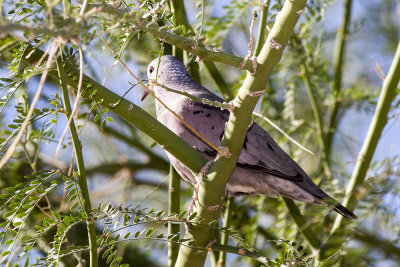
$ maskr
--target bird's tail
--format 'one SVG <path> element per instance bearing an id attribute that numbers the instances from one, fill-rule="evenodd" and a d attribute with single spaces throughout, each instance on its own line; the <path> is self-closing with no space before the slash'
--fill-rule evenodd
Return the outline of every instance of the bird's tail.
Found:
<path id="1" fill-rule="evenodd" d="M 351 219 L 357 219 L 357 216 L 353 213 L 347 209 L 347 208 L 340 204 L 336 204 L 335 206 L 332 206 L 332 209 L 336 212 L 345 217 Z"/>

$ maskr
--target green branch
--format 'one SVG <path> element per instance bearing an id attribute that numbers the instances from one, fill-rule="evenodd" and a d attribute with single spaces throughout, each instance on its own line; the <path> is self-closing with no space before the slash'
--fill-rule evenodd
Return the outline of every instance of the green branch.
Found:
<path id="1" fill-rule="evenodd" d="M 169 214 L 173 213 L 178 214 L 180 213 L 180 185 L 181 179 L 179 175 L 171 164 L 170 167 L 169 191 Z M 174 242 L 170 242 L 168 246 L 168 266 L 175 266 L 179 250 L 179 244 Z M 176 238 L 170 239 L 173 241 L 179 241 L 180 224 L 176 224 L 169 222 L 168 225 L 168 235 L 177 235 Z"/>
<path id="2" fill-rule="evenodd" d="M 334 65 L 334 78 L 333 93 L 335 100 L 333 104 L 329 121 L 328 130 L 326 137 L 326 152 L 329 157 L 337 123 L 337 117 L 339 109 L 339 97 L 342 91 L 342 82 L 344 59 L 344 55 L 345 47 L 348 36 L 348 30 L 351 18 L 351 10 L 352 0 L 346 0 L 345 3 L 343 24 L 341 26 L 339 30 L 335 45 L 334 52 L 333 67 Z M 329 158 L 326 159 L 329 160 Z"/>
<path id="3" fill-rule="evenodd" d="M 318 239 L 316 234 L 312 231 L 310 224 L 307 220 L 301 213 L 299 209 L 296 205 L 293 200 L 283 197 L 282 198 L 289 211 L 289 213 L 292 218 L 298 227 L 298 228 L 300 232 L 303 236 L 314 252 L 317 252 L 321 244 L 320 240 Z"/>
<path id="4" fill-rule="evenodd" d="M 373 249 L 379 250 L 384 253 L 387 257 L 388 258 L 393 259 L 393 255 L 396 259 L 397 257 L 398 263 L 400 260 L 400 248 L 394 244 L 394 241 L 392 241 L 377 237 L 377 233 L 370 233 L 364 230 L 358 229 L 356 229 L 353 236 L 355 239 L 363 243 Z"/>
<path id="5" fill-rule="evenodd" d="M 222 157 L 211 164 L 206 177 L 202 178 L 199 188 L 198 199 L 196 206 L 197 215 L 195 220 L 214 225 L 218 220 L 220 209 L 225 191 L 225 186 L 235 167 L 239 154 L 241 151 L 244 139 L 251 121 L 251 116 L 254 108 L 267 83 L 268 78 L 274 67 L 281 59 L 283 50 L 287 43 L 299 18 L 298 12 L 304 8 L 306 1 L 303 0 L 299 1 L 285 1 L 284 6 L 276 18 L 276 21 L 270 33 L 267 41 L 264 45 L 258 57 L 258 66 L 255 75 L 248 72 L 246 78 L 233 102 L 235 106 L 235 111 L 231 113 L 228 123 L 226 125 L 224 136 L 221 142 L 221 146 L 228 148 L 232 156 L 230 157 Z M 177 266 L 203 266 L 207 254 L 192 248 L 181 247 L 177 262 Z M 186 233 L 185 238 L 194 239 L 195 246 L 205 246 L 213 239 L 213 231 L 209 228 L 191 226 Z"/>
<path id="6" fill-rule="evenodd" d="M 322 151 L 322 165 L 329 176 L 331 174 L 330 167 L 328 160 L 327 147 L 325 140 L 325 135 L 323 127 L 324 124 L 323 121 L 316 97 L 312 88 L 310 79 L 308 71 L 306 66 L 303 62 L 300 66 L 300 68 L 302 75 L 303 81 L 305 85 L 309 99 L 312 109 L 315 121 L 317 126 L 318 138 L 319 144 Z"/>
<path id="7" fill-rule="evenodd" d="M 261 15 L 259 29 L 255 47 L 255 55 L 258 56 L 264 44 L 265 40 L 265 36 L 267 33 L 267 18 L 270 2 L 270 0 L 265 0 L 265 4 L 261 4 Z"/>
<path id="8" fill-rule="evenodd" d="M 391 103 L 394 99 L 396 95 L 396 91 L 400 78 L 400 42 L 399 42 L 396 53 L 387 75 L 383 83 L 382 88 L 374 115 L 371 122 L 368 132 L 358 156 L 357 161 L 350 180 L 347 186 L 344 200 L 342 204 L 351 210 L 355 209 L 358 203 L 357 190 L 364 181 L 375 151 L 383 130 L 388 120 L 388 113 L 391 107 Z M 337 239 L 339 239 L 343 229 L 343 216 L 338 215 L 335 221 L 332 229 L 330 238 L 325 245 L 323 250 L 321 250 L 320 258 L 324 259 L 329 256 L 328 251 L 332 245 L 330 244 L 335 244 Z M 329 243 L 331 238 L 333 243 Z"/>
<path id="9" fill-rule="evenodd" d="M 96 238 L 96 233 L 92 214 L 92 210 L 88 187 L 87 185 L 85 169 L 81 143 L 79 139 L 75 124 L 72 118 L 70 124 L 68 125 L 73 143 L 74 148 L 75 152 L 79 175 L 78 179 L 79 187 L 80 187 L 83 200 L 83 209 L 85 213 L 87 226 L 89 243 L 90 259 L 90 267 L 97 267 L 98 263 L 97 247 Z M 59 57 L 56 62 L 59 77 L 62 90 L 64 105 L 65 113 L 68 120 L 72 114 L 69 98 L 66 80 L 66 74 L 64 70 L 63 61 Z"/>
<path id="10" fill-rule="evenodd" d="M 229 196 L 226 202 L 226 208 L 224 217 L 223 228 L 225 229 L 229 229 L 231 224 L 231 221 L 232 213 L 234 205 L 234 196 Z M 225 251 L 221 251 L 219 255 L 218 263 L 218 267 L 222 267 L 225 266 L 226 262 L 226 253 Z M 221 233 L 221 245 L 226 245 L 228 244 L 229 234 L 229 230 L 227 230 Z"/>
<path id="11" fill-rule="evenodd" d="M 149 22 L 136 16 L 131 14 L 125 10 L 116 8 L 110 5 L 94 4 L 90 4 L 88 8 L 96 9 L 97 14 L 103 12 L 111 15 L 115 15 L 119 16 L 118 21 L 121 22 L 132 23 L 134 29 L 146 31 L 154 35 L 160 39 L 170 44 L 198 56 L 202 60 L 207 60 L 227 64 L 238 68 L 243 60 L 243 58 L 208 49 L 198 41 L 183 37 L 170 32 L 165 27 L 161 27 L 151 22 Z M 252 64 L 249 60 L 244 66 L 243 69 L 251 71 L 252 69 Z"/>

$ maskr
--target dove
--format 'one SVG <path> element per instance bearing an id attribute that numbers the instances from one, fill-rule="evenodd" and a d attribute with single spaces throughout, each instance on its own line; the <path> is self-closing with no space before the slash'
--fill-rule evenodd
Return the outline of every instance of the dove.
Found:
<path id="1" fill-rule="evenodd" d="M 265 130 L 254 122 L 249 128 L 240 154 L 234 170 L 226 185 L 226 191 L 228 195 L 238 196 L 243 195 L 264 195 L 275 198 L 281 195 L 288 198 L 312 204 L 326 205 L 346 218 L 355 219 L 356 215 L 340 204 L 319 188 L 298 164 L 287 154 L 282 150 Z M 223 99 L 197 83 L 190 77 L 184 64 L 177 57 L 166 55 L 152 61 L 148 66 L 147 71 L 148 81 L 154 81 L 150 87 L 156 96 L 187 123 L 214 145 L 218 147 L 223 136 L 226 122 L 229 118 L 230 111 L 220 109 L 214 106 L 195 101 L 188 97 L 166 89 L 168 88 L 187 93 L 196 97 L 223 103 Z M 160 103 L 156 100 L 156 115 L 158 120 L 199 152 L 208 160 L 212 160 L 216 157 L 217 153 L 214 149 L 188 128 L 175 116 Z M 193 185 L 197 184 L 196 178 L 186 166 L 173 156 L 167 152 L 168 158 L 181 177 Z M 145 91 L 142 101 L 149 92 Z"/>

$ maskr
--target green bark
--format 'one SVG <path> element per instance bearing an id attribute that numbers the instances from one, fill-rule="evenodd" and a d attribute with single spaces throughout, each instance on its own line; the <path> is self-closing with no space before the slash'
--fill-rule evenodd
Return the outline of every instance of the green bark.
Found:
<path id="1" fill-rule="evenodd" d="M 169 214 L 173 213 L 178 214 L 180 213 L 180 185 L 181 179 L 171 163 L 170 167 L 169 188 Z M 179 244 L 175 242 L 169 242 L 168 249 L 168 266 L 174 267 L 175 265 L 179 250 Z M 178 241 L 179 239 L 180 224 L 176 224 L 169 222 L 168 225 L 168 235 L 177 234 L 177 237 L 172 239 L 172 241 Z"/>

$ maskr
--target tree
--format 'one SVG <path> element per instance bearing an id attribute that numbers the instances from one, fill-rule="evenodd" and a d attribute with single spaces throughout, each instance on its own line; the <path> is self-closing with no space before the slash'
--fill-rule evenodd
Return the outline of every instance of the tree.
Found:
<path id="1" fill-rule="evenodd" d="M 351 66 L 349 51 L 361 53 L 361 44 L 351 38 L 357 34 L 352 14 L 352 0 L 344 0 L 342 25 L 333 34 L 323 27 L 332 1 L 258 1 L 250 3 L 231 1 L 216 18 L 211 16 L 216 5 L 202 0 L 196 7 L 182 1 L 84 1 L 80 4 L 64 1 L 27 1 L 2 4 L 0 26 L 1 32 L 1 59 L 10 71 L 2 77 L 0 160 L 2 229 L 1 240 L 2 263 L 35 262 L 41 265 L 167 265 L 157 256 L 166 254 L 163 246 L 168 245 L 169 266 L 203 266 L 209 253 L 211 265 L 226 265 L 228 260 L 258 265 L 281 266 L 335 265 L 340 266 L 377 264 L 383 259 L 398 261 L 400 252 L 396 239 L 380 235 L 378 231 L 398 231 L 397 208 L 381 198 L 398 199 L 397 172 L 399 161 L 397 155 L 377 154 L 377 147 L 386 125 L 395 120 L 400 69 L 400 47 L 394 35 L 399 25 L 393 17 L 394 0 L 379 6 L 381 14 L 386 14 L 384 23 L 359 25 L 359 33 L 368 30 L 381 34 L 386 49 L 379 52 L 391 56 L 386 72 L 378 64 L 377 73 L 382 77 L 382 86 L 370 86 L 378 83 L 368 74 L 356 71 L 357 79 L 346 78 Z M 227 101 L 222 108 L 235 108 L 218 149 L 218 159 L 210 164 L 194 149 L 156 120 L 150 113 L 150 105 L 142 109 L 131 95 L 140 86 L 146 88 L 143 71 L 151 59 L 164 54 L 173 54 L 185 61 L 193 79 L 216 90 Z M 307 205 L 283 198 L 279 200 L 253 196 L 224 200 L 225 186 L 235 166 L 252 117 L 272 133 L 300 163 L 323 189 L 355 211 L 360 219 L 349 222 L 321 207 Z M 180 179 L 155 143 L 179 159 L 201 180 L 195 212 L 189 215 L 183 207 L 193 188 L 180 188 Z M 367 130 L 367 137 L 358 136 L 342 122 L 365 111 L 373 120 L 361 123 Z M 234 55 L 241 37 L 249 45 L 243 57 Z M 364 145 L 350 159 L 340 146 L 357 149 L 357 140 Z M 129 74 L 134 80 L 127 90 L 118 90 L 114 85 L 128 87 L 122 80 Z M 330 41 L 335 38 L 333 60 L 329 61 Z M 169 186 L 158 178 L 169 172 Z M 381 227 L 382 222 L 394 222 L 393 226 Z M 113 60 L 119 69 L 113 73 Z M 165 202 L 168 187 L 169 207 Z M 383 254 L 366 253 L 370 249 Z M 190 19 L 194 12 L 199 12 L 195 19 Z M 348 131 L 352 140 L 342 132 Z M 115 194 L 106 195 L 115 188 Z"/>

